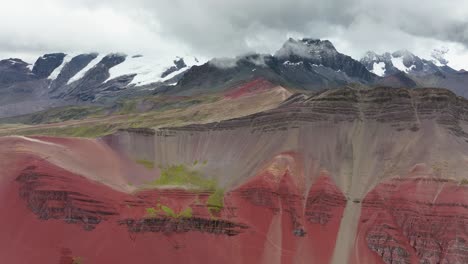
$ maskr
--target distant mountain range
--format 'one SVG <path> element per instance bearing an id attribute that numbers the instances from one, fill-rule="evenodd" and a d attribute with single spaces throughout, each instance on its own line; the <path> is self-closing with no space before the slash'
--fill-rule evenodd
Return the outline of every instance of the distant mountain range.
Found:
<path id="1" fill-rule="evenodd" d="M 408 51 L 379 54 L 369 52 L 359 61 L 339 52 L 330 41 L 306 38 L 299 40 L 289 38 L 275 54 L 249 54 L 231 58 L 214 58 L 207 62 L 201 61 L 194 57 L 176 57 L 170 61 L 138 55 L 128 55 L 119 53 L 107 54 L 90 53 L 73 55 L 62 53 L 47 54 L 40 57 L 31 65 L 18 58 L 0 60 L 0 117 L 24 114 L 55 106 L 75 104 L 111 104 L 119 99 L 142 95 L 159 94 L 188 95 L 223 91 L 249 81 L 261 79 L 292 89 L 313 91 L 336 88 L 348 85 L 368 87 L 375 86 L 404 87 L 437 87 L 446 88 L 461 96 L 467 97 L 468 73 L 450 68 L 442 57 L 431 60 L 422 59 Z"/>

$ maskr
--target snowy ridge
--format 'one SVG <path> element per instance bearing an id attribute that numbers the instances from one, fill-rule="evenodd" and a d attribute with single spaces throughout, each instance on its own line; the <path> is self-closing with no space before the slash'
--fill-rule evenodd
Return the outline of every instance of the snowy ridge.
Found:
<path id="1" fill-rule="evenodd" d="M 50 80 L 55 80 L 58 76 L 62 70 L 65 65 L 73 58 L 73 55 L 69 54 L 68 54 L 64 57 L 63 61 L 60 66 L 58 66 L 54 71 L 46 78 Z"/>
<path id="2" fill-rule="evenodd" d="M 392 56 L 391 60 L 393 65 L 394 66 L 401 71 L 405 72 L 406 73 L 410 72 L 414 67 L 415 69 L 415 65 L 411 65 L 410 67 L 406 67 L 403 62 L 403 57 L 396 57 Z"/>
<path id="3" fill-rule="evenodd" d="M 283 63 L 284 65 L 293 66 L 298 66 L 303 64 L 303 62 L 301 61 L 295 63 L 291 62 L 288 60 Z"/>
<path id="4" fill-rule="evenodd" d="M 386 67 L 385 62 L 374 62 L 373 67 L 374 68 L 370 71 L 377 75 L 381 77 L 385 75 L 385 70 L 386 72 L 385 65 Z"/>
<path id="5" fill-rule="evenodd" d="M 164 58 L 160 57 L 156 58 L 139 55 L 136 56 L 127 56 L 125 61 L 113 67 L 109 70 L 110 76 L 106 81 L 125 75 L 137 74 L 130 83 L 136 86 L 147 85 L 153 83 L 165 81 L 186 70 L 192 66 L 202 64 L 195 57 L 183 57 L 186 67 L 178 69 L 164 77 L 161 77 L 163 73 L 172 66 L 174 65 L 174 59 Z M 181 59 L 177 57 L 176 59 Z"/>
<path id="6" fill-rule="evenodd" d="M 434 74 L 438 72 L 456 71 L 447 65 L 448 61 L 444 57 L 444 51 L 440 51 L 432 53 L 432 59 L 426 60 L 428 59 L 421 58 L 414 54 L 406 50 L 399 50 L 392 53 L 386 52 L 380 55 L 370 51 L 363 56 L 360 61 L 368 70 L 382 77 L 395 74 L 401 72 L 408 74 L 421 76 L 429 74 Z"/>
<path id="7" fill-rule="evenodd" d="M 102 60 L 105 56 L 106 55 L 99 55 L 94 59 L 85 67 L 71 78 L 68 80 L 67 84 L 69 84 L 78 80 L 85 76 L 85 74 Z"/>

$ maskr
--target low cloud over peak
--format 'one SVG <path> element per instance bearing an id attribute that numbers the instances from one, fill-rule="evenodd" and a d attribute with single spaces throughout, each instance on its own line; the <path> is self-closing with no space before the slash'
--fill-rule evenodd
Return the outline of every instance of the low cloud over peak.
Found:
<path id="1" fill-rule="evenodd" d="M 36 54 L 61 51 L 87 52 L 92 51 L 107 52 L 120 51 L 128 53 L 150 53 L 163 56 L 185 53 L 206 57 L 231 57 L 248 52 L 275 53 L 288 37 L 306 37 L 331 39 L 338 51 L 358 58 L 368 50 L 374 50 L 379 53 L 403 49 L 407 49 L 421 56 L 430 57 L 434 48 L 448 47 L 449 51 L 445 56 L 455 68 L 462 68 L 468 59 L 468 2 L 462 0 L 446 1 L 427 0 L 423 3 L 413 0 L 380 1 L 362 0 L 259 0 L 215 1 L 163 0 L 159 1 L 141 0 L 96 1 L 84 0 L 71 1 L 50 0 L 38 1 L 28 0 L 6 1 L 2 5 L 3 13 L 0 19 L 0 55 L 17 54 Z"/>

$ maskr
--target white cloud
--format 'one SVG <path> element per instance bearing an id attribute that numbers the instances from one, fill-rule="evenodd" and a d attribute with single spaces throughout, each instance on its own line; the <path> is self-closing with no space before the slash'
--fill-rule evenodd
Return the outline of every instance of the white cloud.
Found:
<path id="1" fill-rule="evenodd" d="M 424 2 L 413 0 L 380 1 L 370 0 L 225 0 L 103 0 L 99 1 L 85 0 L 70 1 L 66 0 L 0 0 L 2 11 L 0 15 L 0 56 L 4 57 L 22 55 L 31 58 L 45 52 L 114 52 L 139 53 L 172 57 L 179 54 L 190 54 L 207 57 L 217 56 L 221 57 L 237 55 L 252 51 L 274 53 L 288 37 L 305 37 L 330 38 L 339 50 L 358 59 L 367 49 L 378 52 L 391 51 L 404 48 L 429 58 L 431 50 L 445 46 L 451 49 L 447 55 L 450 65 L 457 68 L 468 67 L 468 2 L 463 0 L 443 1 L 429 0 Z"/>

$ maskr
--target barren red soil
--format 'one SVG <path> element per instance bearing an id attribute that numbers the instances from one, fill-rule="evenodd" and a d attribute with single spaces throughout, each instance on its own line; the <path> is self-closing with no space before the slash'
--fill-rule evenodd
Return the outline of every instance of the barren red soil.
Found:
<path id="1" fill-rule="evenodd" d="M 246 83 L 235 87 L 229 90 L 225 93 L 225 97 L 233 99 L 236 98 L 266 91 L 274 87 L 275 87 L 275 85 L 264 79 L 256 79 L 254 80 Z"/>
<path id="2" fill-rule="evenodd" d="M 353 263 L 468 263 L 467 245 L 468 209 L 467 205 L 468 193 L 468 187 L 452 180 L 418 176 L 402 179 L 396 178 L 380 184 L 366 196 L 362 203 L 362 212 L 357 233 L 355 254 Z"/>
<path id="3" fill-rule="evenodd" d="M 133 177 L 141 177 L 140 182 L 148 179 L 156 171 L 148 171 L 117 153 L 98 140 L 39 137 L 34 138 L 10 137 L 1 139 L 0 165 L 4 168 L 0 175 L 0 254 L 3 263 L 58 263 L 62 264 L 91 263 L 276 263 L 337 263 L 336 258 L 339 233 L 349 223 L 343 220 L 346 208 L 353 204 L 362 206 L 355 237 L 348 238 L 355 241 L 348 263 L 468 263 L 467 245 L 468 209 L 468 187 L 454 180 L 433 177 L 418 167 L 407 176 L 384 180 L 369 191 L 363 200 L 349 200 L 337 186 L 330 174 L 323 169 L 319 175 L 308 175 L 303 170 L 304 161 L 300 154 L 292 152 L 279 153 L 244 182 L 225 190 L 223 208 L 218 212 L 210 210 L 206 203 L 211 191 L 199 191 L 175 188 L 139 189 L 124 184 L 132 182 Z M 160 210 L 151 215 L 148 209 L 166 205 L 177 215 L 190 207 L 191 214 L 175 216 Z M 91 168 L 96 166 L 114 169 L 82 171 L 83 163 Z M 124 164 L 127 170 L 115 169 Z M 113 178 L 120 184 L 112 184 Z"/>
<path id="4" fill-rule="evenodd" d="M 329 262 L 345 200 L 343 195 L 325 173 L 313 186 L 305 197 L 304 193 L 303 176 L 293 175 L 294 157 L 284 153 L 245 184 L 226 192 L 224 200 L 225 207 L 218 213 L 211 213 L 205 204 L 210 193 L 171 189 L 143 190 L 129 193 L 62 168 L 28 151 L 10 152 L 9 165 L 11 169 L 2 173 L 0 210 L 2 214 L 0 220 L 0 254 L 4 263 L 73 263 L 79 259 L 84 263 L 158 263 L 162 260 L 166 263 L 299 263 L 306 258 L 320 264 Z M 162 213 L 155 216 L 148 216 L 147 208 L 156 207 L 162 203 L 178 213 L 189 207 L 193 212 L 190 217 L 172 217 Z M 64 144 L 72 150 L 91 147 L 78 140 L 45 138 L 38 139 L 44 143 Z M 16 138 L 9 139 L 22 142 L 16 148 L 40 143 Z"/>

